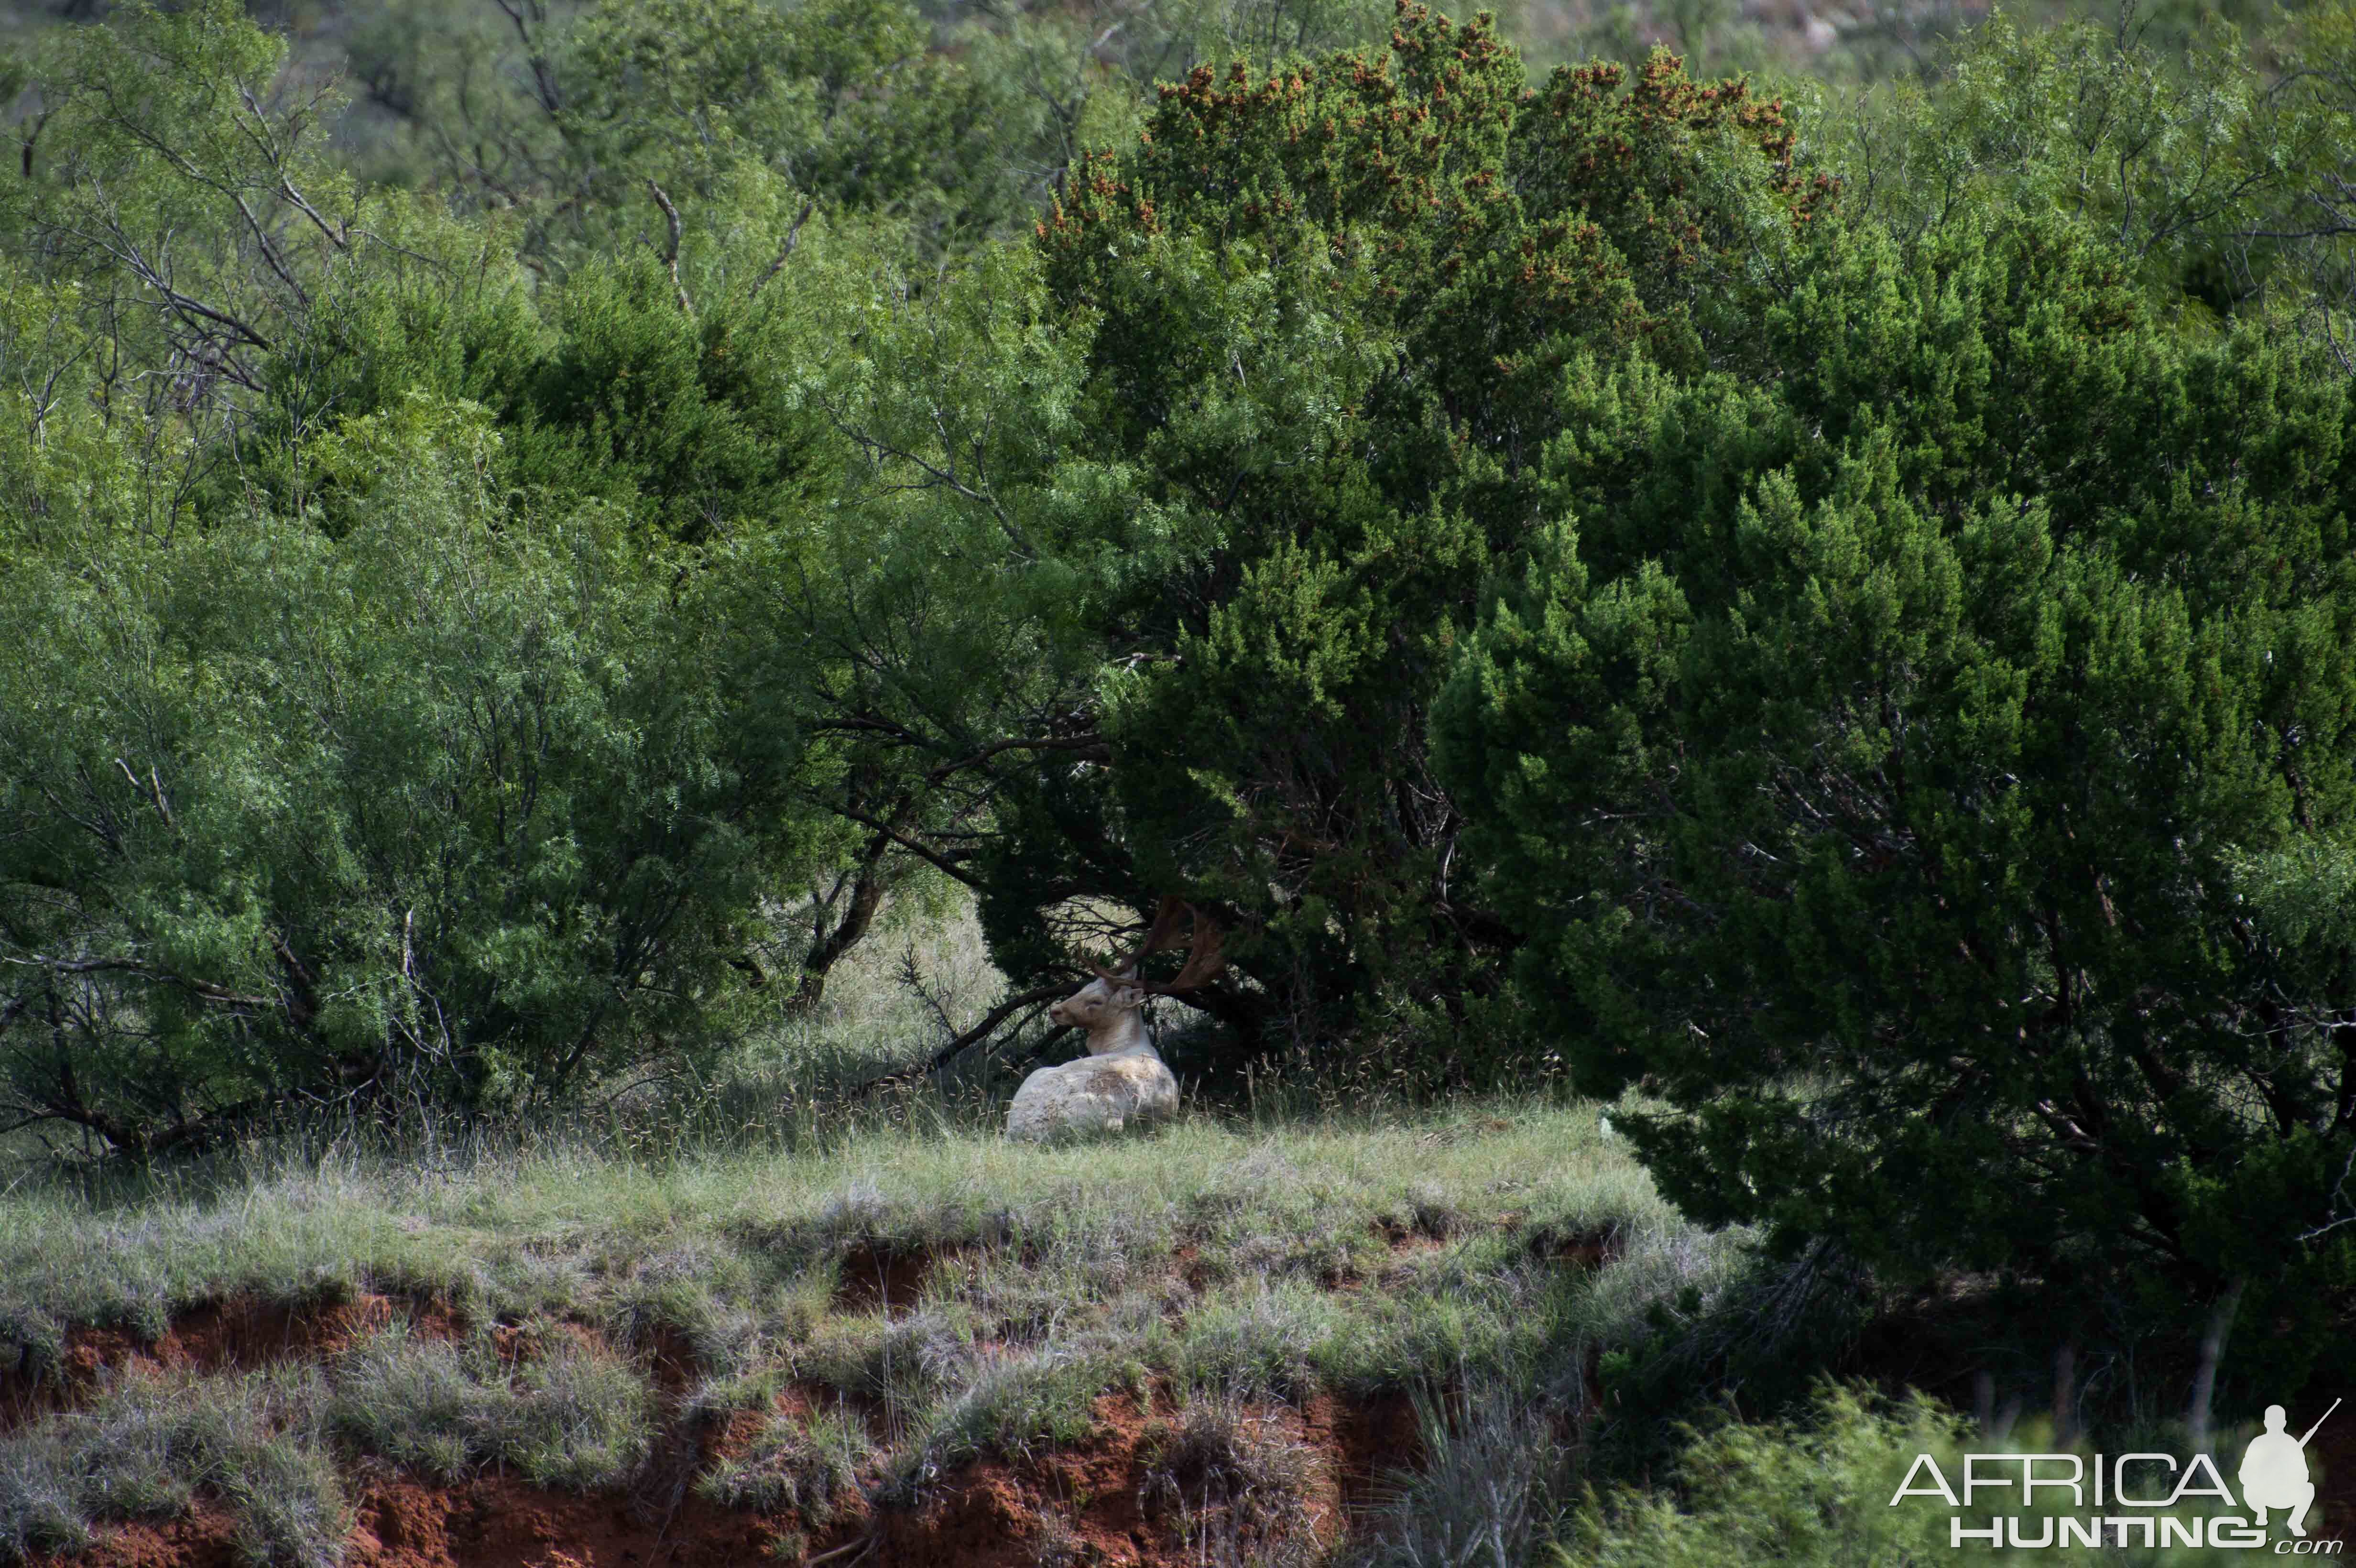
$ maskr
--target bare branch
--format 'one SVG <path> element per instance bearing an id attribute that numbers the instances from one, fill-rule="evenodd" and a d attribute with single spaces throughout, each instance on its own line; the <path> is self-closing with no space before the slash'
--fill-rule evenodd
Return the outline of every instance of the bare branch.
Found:
<path id="1" fill-rule="evenodd" d="M 974 876 L 940 853 L 907 836 L 885 822 L 844 805 L 834 803 L 830 807 L 839 815 L 884 835 L 902 848 L 917 856 L 965 886 L 980 891 L 980 884 Z"/>
<path id="2" fill-rule="evenodd" d="M 329 225 L 327 220 L 292 184 L 282 176 L 278 190 L 280 194 L 313 222 L 324 238 L 339 250 L 348 250 L 348 230 L 341 230 Z"/>
<path id="3" fill-rule="evenodd" d="M 1111 751 L 1101 736 L 1090 735 L 1073 737 L 1019 738 L 990 743 L 963 757 L 939 766 L 926 776 L 927 784 L 939 784 L 952 774 L 978 765 L 1002 752 L 1018 750 L 1043 751 L 1070 751 L 1083 753 L 1084 760 L 1109 763 Z"/>
<path id="4" fill-rule="evenodd" d="M 2344 1165 L 2332 1194 L 2335 1211 L 2346 1199 L 2348 1185 L 2352 1174 L 2356 1174 L 2356 1148 L 2351 1148 L 2349 1159 Z M 2302 1233 L 2297 1239 L 2302 1242 L 2311 1241 L 2346 1225 L 2356 1223 L 2356 1212 L 2351 1212 Z"/>
<path id="5" fill-rule="evenodd" d="M 544 112 L 552 119 L 557 119 L 562 107 L 562 98 L 545 48 L 531 30 L 532 24 L 545 24 L 545 7 L 536 0 L 494 0 L 501 11 L 509 16 L 526 50 L 527 59 L 533 72 L 537 98 Z"/>
<path id="6" fill-rule="evenodd" d="M 267 231 L 242 196 L 232 192 L 230 197 L 253 235 L 261 255 L 271 271 L 292 292 L 298 303 L 306 307 L 311 304 L 308 293 L 280 256 Z"/>
<path id="7" fill-rule="evenodd" d="M 119 973 L 184 990 L 205 1000 L 226 1006 L 264 1009 L 277 1008 L 276 999 L 238 993 L 209 983 L 160 970 L 130 959 L 99 959 L 66 960 L 36 954 L 27 958 L 11 958 L 0 961 L 41 969 L 53 974 L 69 975 Z"/>
<path id="8" fill-rule="evenodd" d="M 790 226 L 777 255 L 765 273 L 754 284 L 748 293 L 748 299 L 756 297 L 763 288 L 784 266 L 797 246 L 799 233 L 814 208 L 814 201 L 806 199 L 805 204 Z"/>
<path id="9" fill-rule="evenodd" d="M 146 788 L 166 827 L 177 837 L 178 833 L 177 823 L 160 784 L 160 781 L 155 769 L 151 767 Z M 117 764 L 135 792 L 141 789 L 140 781 L 123 758 L 117 757 Z"/>
<path id="10" fill-rule="evenodd" d="M 676 207 L 659 184 L 649 176 L 648 184 L 656 202 L 665 216 L 668 227 L 668 242 L 663 260 L 674 286 L 677 304 L 683 314 L 693 315 L 693 306 L 680 279 L 679 261 L 682 233 L 682 223 Z"/>
<path id="11" fill-rule="evenodd" d="M 895 1070 L 868 1081 L 851 1092 L 860 1096 L 892 1084 L 909 1082 L 941 1071 L 960 1053 L 991 1035 L 1010 1016 L 1027 1008 L 1043 1007 L 1071 994 L 1077 987 L 1068 982 L 1025 991 L 1001 1003 L 974 1026 L 952 1039 L 922 1065 Z M 1073 1026 L 1060 1026 L 1050 1032 L 1043 1045 L 1057 1038 Z"/>

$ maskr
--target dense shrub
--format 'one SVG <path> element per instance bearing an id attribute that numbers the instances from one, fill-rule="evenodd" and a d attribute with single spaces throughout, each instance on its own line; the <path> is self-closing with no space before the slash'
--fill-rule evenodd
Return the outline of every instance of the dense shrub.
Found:
<path id="1" fill-rule="evenodd" d="M 875 375 L 843 390 L 843 413 L 896 502 L 862 518 L 863 538 L 898 541 L 888 573 L 849 576 L 861 611 L 841 634 L 877 674 L 830 691 L 828 724 L 901 739 L 911 762 L 991 800 L 990 818 L 941 845 L 977 890 L 994 956 L 1017 978 L 1046 980 L 1107 938 L 1100 910 L 1183 892 L 1226 922 L 1234 980 L 1194 999 L 1237 1028 L 1224 1070 L 1281 1043 L 1314 1044 L 1330 1067 L 1432 1083 L 1507 1071 L 1529 1040 L 1482 1006 L 1510 936 L 1459 868 L 1464 816 L 1427 761 L 1428 710 L 1488 574 L 1533 539 L 1552 507 L 1539 457 L 1562 429 L 1565 368 L 1584 350 L 1696 367 L 1739 353 L 1741 309 L 1824 192 L 1802 177 L 1783 112 L 1739 83 L 1699 85 L 1665 56 L 1634 80 L 1615 69 L 1565 73 L 1526 98 L 1519 59 L 1485 18 L 1463 24 L 1406 6 L 1389 49 L 1223 73 L 1202 68 L 1165 92 L 1134 146 L 1082 162 L 1040 230 L 1036 265 L 980 272 L 928 305 L 856 318 Z M 980 731 L 937 699 L 936 675 L 991 613 L 1012 624 L 998 640 L 1024 648 L 1014 709 Z"/>
<path id="2" fill-rule="evenodd" d="M 2238 869 L 2240 855 L 2306 857 L 2340 842 L 2356 785 L 2356 587 L 2344 539 L 2352 481 L 2344 379 L 2308 347 L 2260 326 L 2190 347 L 2145 317 L 2110 255 L 2070 226 L 1997 215 L 1906 263 L 1873 233 L 1830 235 L 1806 285 L 1766 316 L 1786 372 L 1771 386 L 1674 385 L 1636 370 L 1601 379 L 1586 462 L 1564 465 L 1582 496 L 1470 645 L 1440 718 L 1444 758 L 1475 817 L 1500 903 L 1531 940 L 1519 961 L 1536 1007 L 1568 1019 L 1590 1087 L 1655 1073 L 1679 1110 L 1624 1122 L 1675 1201 L 1715 1221 L 1767 1221 L 1785 1244 L 1823 1236 L 1901 1274 L 1956 1262 L 2049 1280 L 2083 1312 L 2125 1273 L 2206 1302 L 2244 1278 L 2300 1328 L 2269 1341 L 2293 1383 L 2329 1338 L 2314 1285 L 2348 1278 L 2356 1251 L 2329 1233 L 2332 1180 L 2351 1148 L 2339 965 L 2301 971 Z"/>
<path id="3" fill-rule="evenodd" d="M 310 460 L 342 479 L 342 538 L 262 515 L 158 537 L 85 517 L 0 519 L 9 569 L 0 633 L 27 653 L 0 675 L 0 815 L 8 834 L 0 944 L 11 964 L 0 1091 L 12 1113 L 73 1123 L 129 1151 L 161 1149 L 274 1107 L 353 1099 L 380 1107 L 512 1102 L 659 1050 L 691 1050 L 724 1019 L 725 967 L 757 895 L 783 869 L 794 741 L 788 722 L 734 705 L 723 681 L 726 645 L 640 558 L 623 517 L 591 507 L 544 521 L 506 518 L 485 493 L 494 436 L 477 410 L 420 399 L 322 435 Z"/>

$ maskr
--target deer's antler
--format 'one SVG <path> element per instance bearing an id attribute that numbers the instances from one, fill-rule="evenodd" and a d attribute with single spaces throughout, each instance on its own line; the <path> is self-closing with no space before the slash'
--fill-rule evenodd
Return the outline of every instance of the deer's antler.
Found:
<path id="1" fill-rule="evenodd" d="M 1095 972 L 1108 982 L 1135 986 L 1150 993 L 1168 995 L 1195 989 L 1217 976 L 1224 969 L 1224 928 L 1194 906 L 1173 896 L 1164 896 L 1141 945 L 1126 958 L 1117 971 L 1098 967 Z M 1192 923 L 1188 955 L 1178 975 L 1167 983 L 1147 982 L 1138 977 L 1138 967 L 1144 958 L 1170 944 L 1183 913 Z"/>

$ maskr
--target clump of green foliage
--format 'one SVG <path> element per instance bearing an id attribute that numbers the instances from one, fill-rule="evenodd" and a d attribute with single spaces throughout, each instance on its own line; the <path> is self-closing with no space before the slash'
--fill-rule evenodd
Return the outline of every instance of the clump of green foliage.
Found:
<path id="1" fill-rule="evenodd" d="M 1964 1455 L 2049 1452 L 2050 1427 L 2020 1432 L 2003 1441 L 1976 1432 L 1950 1410 L 1920 1395 L 1895 1402 L 1860 1387 L 1826 1383 L 1794 1419 L 1761 1424 L 1722 1420 L 1687 1438 L 1674 1494 L 1622 1488 L 1589 1496 L 1554 1556 L 1563 1568 L 1698 1568 L 1702 1564 L 1795 1564 L 1809 1568 L 1867 1563 L 1916 1567 L 1954 1559 L 1951 1520 L 1980 1531 L 2011 1514 L 2030 1541 L 2052 1531 L 2055 1513 L 2075 1511 L 2048 1493 L 1999 1512 L 1950 1509 L 1934 1496 L 1900 1499 L 1911 1470 L 1927 1454 L 1947 1477 L 1959 1475 Z M 2220 1561 L 2222 1553 L 2183 1546 L 2128 1549 L 2122 1541 L 2097 1553 L 2102 1561 L 2190 1563 Z M 1990 1554 L 1991 1561 L 2026 1563 L 2051 1553 L 2006 1546 Z"/>
<path id="2" fill-rule="evenodd" d="M 1002 803 L 980 912 L 995 954 L 1019 977 L 1068 963 L 1067 907 L 1082 896 L 1150 907 L 1155 890 L 1183 890 L 1228 923 L 1231 982 L 1197 1000 L 1237 1030 L 1235 1051 L 1313 1044 L 1333 1069 L 1440 1083 L 1504 1072 L 1529 1042 L 1485 1003 L 1507 934 L 1447 889 L 1462 821 L 1428 762 L 1429 708 L 1488 577 L 1532 538 L 1547 508 L 1535 460 L 1560 429 L 1558 390 L 1582 348 L 1699 368 L 1732 327 L 1747 280 L 1815 202 L 1781 108 L 1736 83 L 1703 87 L 1665 59 L 1634 80 L 1614 67 L 1560 73 L 1528 97 L 1519 59 L 1485 17 L 1464 23 L 1406 6 L 1389 48 L 1257 70 L 1200 69 L 1164 93 L 1134 146 L 1081 163 L 1040 231 L 1038 276 L 977 307 L 1036 315 L 1068 343 L 1036 370 L 1059 386 L 1044 421 L 995 437 L 990 495 L 943 494 L 912 521 L 1001 559 L 1039 615 L 1066 616 L 1095 648 L 1092 741 L 994 767 Z M 906 394 L 879 386 L 859 411 L 883 446 L 915 451 Z M 915 729 L 926 721 L 884 688 L 858 688 L 844 720 Z M 1035 701 L 1068 707 L 1074 692 L 1043 684 Z"/>
<path id="3" fill-rule="evenodd" d="M 868 1438 L 856 1421 L 839 1413 L 822 1412 L 805 1416 L 776 1413 L 765 1423 L 747 1452 L 723 1460 L 697 1482 L 703 1493 L 726 1506 L 755 1509 L 766 1512 L 794 1512 L 809 1528 L 825 1528 L 856 1482 L 857 1470 L 871 1451 Z"/>
<path id="4" fill-rule="evenodd" d="M 2346 379 L 2318 347 L 2256 324 L 2195 344 L 2149 316 L 2114 256 L 2071 227 L 2009 211 L 1955 220 L 1907 252 L 1874 232 L 1823 227 L 1823 268 L 1763 321 L 1785 373 L 1766 388 L 1595 368 L 1593 429 L 1561 471 L 1575 505 L 1472 638 L 1440 718 L 1442 758 L 1475 813 L 1496 899 L 1533 938 L 1517 961 L 1534 1004 L 1588 1016 L 1587 1082 L 1653 1074 L 1676 1108 L 1623 1123 L 1678 1204 L 1697 1218 L 1767 1223 L 1785 1245 L 1828 1238 L 1892 1275 L 2003 1267 L 2051 1281 L 2055 1332 L 2065 1339 L 2126 1276 L 2202 1303 L 2245 1286 L 2304 1327 L 2269 1340 L 2265 1377 L 2294 1387 L 2336 1336 L 2316 1286 L 2356 1275 L 2356 1243 L 2331 1230 L 2334 1179 L 2356 1143 L 2334 1018 L 2340 961 L 2295 948 L 2248 893 L 2238 856 L 2307 856 L 2337 843 L 2351 803 L 2349 709 L 2356 591 L 2340 540 L 2351 476 Z"/>
<path id="5" fill-rule="evenodd" d="M 332 1568 L 340 1562 L 349 1521 L 344 1494 L 318 1420 L 322 1399 L 314 1371 L 302 1370 L 209 1380 L 134 1381 L 108 1392 L 91 1406 L 0 1439 L 0 1563 L 25 1563 L 47 1554 L 77 1552 L 89 1543 L 93 1523 L 176 1518 L 199 1495 L 225 1506 L 235 1520 L 240 1547 L 247 1561 L 277 1568 Z"/>
<path id="6" fill-rule="evenodd" d="M 588 1491 L 609 1488 L 633 1472 L 650 1450 L 653 1435 L 651 1396 L 643 1378 L 625 1361 L 559 1332 L 547 1333 L 535 1353 L 510 1366 L 482 1340 L 455 1344 L 396 1329 L 369 1337 L 346 1352 L 336 1375 L 327 1417 L 332 1429 L 355 1449 L 448 1481 L 493 1465 L 507 1467 L 536 1484 Z"/>

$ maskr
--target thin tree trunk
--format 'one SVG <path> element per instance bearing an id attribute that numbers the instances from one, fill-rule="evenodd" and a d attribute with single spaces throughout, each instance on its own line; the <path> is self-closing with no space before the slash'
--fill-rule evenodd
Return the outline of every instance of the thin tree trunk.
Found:
<path id="1" fill-rule="evenodd" d="M 2216 1375 L 2245 1285 L 2246 1277 L 2236 1277 L 2214 1304 L 2201 1346 L 2188 1420 L 2192 1449 L 2197 1455 L 2209 1453 L 2211 1445 L 2211 1409 Z"/>
<path id="2" fill-rule="evenodd" d="M 2075 1375 L 2075 1346 L 2073 1340 L 2065 1340 L 2056 1348 L 2053 1365 L 2054 1375 L 2053 1414 L 2055 1447 L 2067 1447 L 2076 1437 L 2077 1381 Z"/>
<path id="3" fill-rule="evenodd" d="M 829 972 L 867 934 L 883 902 L 886 890 L 885 860 L 892 841 L 884 834 L 874 836 L 857 870 L 841 918 L 813 945 L 802 962 L 797 988 L 785 1006 L 788 1016 L 806 1017 L 819 1006 Z"/>

